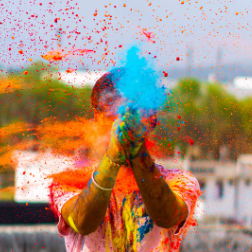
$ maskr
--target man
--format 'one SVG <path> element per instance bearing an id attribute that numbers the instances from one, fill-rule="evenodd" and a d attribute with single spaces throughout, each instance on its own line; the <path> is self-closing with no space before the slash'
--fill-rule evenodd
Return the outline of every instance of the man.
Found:
<path id="1" fill-rule="evenodd" d="M 59 194 L 55 188 L 53 192 L 53 202 L 59 214 L 59 220 L 58 227 L 59 233 L 65 237 L 67 252 L 98 251 L 178 251 L 182 235 L 190 226 L 195 225 L 193 214 L 196 201 L 200 193 L 198 181 L 190 174 L 179 170 L 168 170 L 159 165 L 155 164 L 146 147 L 146 140 L 148 133 L 156 127 L 156 116 L 155 111 L 145 111 L 137 108 L 118 92 L 115 85 L 120 70 L 124 75 L 124 70 L 117 69 L 99 78 L 94 87 L 92 94 L 92 104 L 95 114 L 95 120 L 109 120 L 112 126 L 109 144 L 106 151 L 91 175 L 88 183 L 79 190 L 64 194 Z M 122 189 L 127 182 L 128 188 L 136 188 L 128 194 Z M 122 179 L 118 179 L 118 174 L 123 171 L 125 175 Z M 129 180 L 129 174 L 133 174 L 134 179 Z"/>

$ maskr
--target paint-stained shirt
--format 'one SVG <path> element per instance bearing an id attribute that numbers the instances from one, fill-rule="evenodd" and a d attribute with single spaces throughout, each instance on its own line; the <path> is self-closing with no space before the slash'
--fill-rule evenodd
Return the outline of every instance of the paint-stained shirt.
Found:
<path id="1" fill-rule="evenodd" d="M 200 189 L 198 181 L 191 173 L 177 169 L 166 169 L 159 165 L 157 167 L 173 192 L 183 199 L 187 206 L 189 215 L 186 220 L 169 229 L 159 227 L 153 223 L 146 211 L 140 192 L 134 192 L 127 196 L 119 195 L 112 193 L 111 199 L 107 211 L 106 217 L 97 230 L 89 235 L 83 236 L 77 233 L 70 227 L 65 222 L 61 215 L 61 210 L 64 204 L 72 197 L 80 193 L 80 191 L 70 192 L 63 195 L 55 190 L 53 193 L 53 200 L 59 215 L 59 222 L 57 226 L 60 235 L 64 236 L 67 252 L 84 252 L 131 251 L 146 252 L 167 251 L 171 252 L 178 251 L 180 246 L 183 234 L 185 234 L 189 228 L 196 225 L 196 221 L 194 218 L 194 211 L 198 197 L 200 196 Z"/>

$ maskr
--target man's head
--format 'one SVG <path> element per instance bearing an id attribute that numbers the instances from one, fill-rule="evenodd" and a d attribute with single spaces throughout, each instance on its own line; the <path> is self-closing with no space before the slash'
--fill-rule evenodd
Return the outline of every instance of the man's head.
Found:
<path id="1" fill-rule="evenodd" d="M 127 100 L 119 91 L 116 87 L 116 82 L 122 78 L 125 73 L 126 69 L 122 68 L 116 68 L 110 72 L 106 73 L 98 80 L 93 88 L 91 98 L 91 104 L 94 110 L 95 115 L 95 119 L 101 118 L 101 117 L 114 120 L 117 118 L 117 114 L 119 106 L 126 104 Z M 155 128 L 157 122 L 156 111 L 142 111 L 143 120 L 146 125 L 147 122 L 151 130 Z"/>
<path id="2" fill-rule="evenodd" d="M 99 116 L 102 114 L 108 117 L 115 117 L 117 112 L 118 107 L 118 103 L 122 102 L 123 98 L 120 94 L 116 87 L 115 83 L 122 77 L 125 71 L 125 70 L 121 68 L 117 68 L 107 73 L 102 76 L 102 77 L 98 79 L 94 87 L 93 88 L 91 98 L 91 104 L 95 112 L 95 117 Z"/>

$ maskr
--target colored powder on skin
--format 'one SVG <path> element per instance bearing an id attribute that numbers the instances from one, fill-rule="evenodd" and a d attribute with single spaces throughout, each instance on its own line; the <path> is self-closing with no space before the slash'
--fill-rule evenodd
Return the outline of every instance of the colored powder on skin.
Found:
<path id="1" fill-rule="evenodd" d="M 66 147 L 64 140 L 66 134 L 75 138 L 79 138 L 79 140 L 69 138 L 68 145 L 66 145 L 72 149 L 76 149 L 83 145 L 90 150 L 88 158 L 89 160 L 88 165 L 86 162 L 81 165 L 70 167 L 64 171 L 60 172 L 55 172 L 47 177 L 54 179 L 53 186 L 60 186 L 63 192 L 68 192 L 74 190 L 82 190 L 89 182 L 95 165 L 98 165 L 107 148 L 109 141 L 112 122 L 104 120 L 99 120 L 95 122 L 91 120 L 83 119 L 82 123 L 78 122 L 58 123 L 50 124 L 52 123 L 45 123 L 41 128 L 39 127 L 37 132 L 40 136 L 41 140 L 47 147 L 50 141 L 51 147 L 55 145 L 59 146 L 59 149 L 53 149 L 54 153 L 62 153 Z M 133 192 L 139 190 L 133 174 L 132 170 L 126 167 L 122 167 L 119 172 L 114 190 L 118 193 L 128 194 Z M 89 125 L 89 131 L 86 130 L 86 125 Z"/>
<path id="2" fill-rule="evenodd" d="M 161 80 L 158 74 L 154 69 L 154 61 L 141 56 L 139 47 L 133 46 L 128 50 L 126 52 L 126 58 L 118 62 L 117 67 L 125 68 L 125 72 L 115 83 L 116 87 L 126 99 L 132 101 L 135 105 L 141 109 L 145 109 L 149 110 L 151 109 L 155 110 L 159 108 L 164 104 L 166 97 L 164 90 L 161 86 Z M 118 79 L 118 77 L 115 73 L 114 79 Z M 118 75 L 122 75 L 119 72 Z"/>
<path id="3" fill-rule="evenodd" d="M 62 172 L 49 175 L 48 178 L 53 178 L 54 182 L 53 181 L 54 186 L 60 186 L 62 192 L 67 192 L 75 190 L 82 190 L 88 183 L 90 181 L 91 175 L 93 171 L 94 165 L 99 163 L 99 160 L 96 160 L 92 165 L 78 168 L 74 167 L 70 167 L 66 170 Z M 132 169 L 123 166 L 119 171 L 114 189 L 116 194 L 120 194 L 129 195 L 135 191 L 139 191 L 139 189 L 134 176 Z M 146 140 L 146 146 L 151 154 L 157 154 L 156 152 L 162 153 L 162 151 L 156 144 L 153 140 Z M 96 138 L 99 139 L 99 137 Z"/>

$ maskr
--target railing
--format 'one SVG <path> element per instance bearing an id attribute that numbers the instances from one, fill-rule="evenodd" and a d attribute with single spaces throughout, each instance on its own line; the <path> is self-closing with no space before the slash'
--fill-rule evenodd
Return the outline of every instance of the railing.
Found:
<path id="1" fill-rule="evenodd" d="M 7 202 L 0 202 L 0 225 L 13 224 L 34 224 L 57 223 L 58 220 L 51 209 L 49 204 L 39 203 L 19 203 L 11 202 L 5 201 Z"/>

